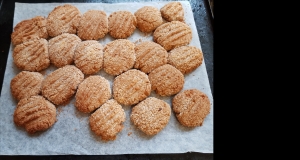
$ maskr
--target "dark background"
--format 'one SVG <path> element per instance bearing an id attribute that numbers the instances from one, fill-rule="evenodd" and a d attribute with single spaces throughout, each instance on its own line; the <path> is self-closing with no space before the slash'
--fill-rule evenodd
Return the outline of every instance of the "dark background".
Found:
<path id="1" fill-rule="evenodd" d="M 148 0 L 0 0 L 0 65 L 0 94 L 1 92 L 4 75 L 9 48 L 11 43 L 10 38 L 13 28 L 14 7 L 15 2 L 32 3 L 42 3 L 61 2 L 66 3 L 70 2 L 85 3 L 95 3 L 99 2 L 106 3 L 133 2 L 137 2 L 150 1 Z M 212 95 L 214 96 L 213 75 L 214 62 L 213 57 L 213 44 L 214 40 L 213 29 L 213 22 L 214 20 L 212 16 L 209 4 L 209 0 L 189 0 L 191 5 L 199 37 L 207 71 L 210 85 L 212 91 Z M 130 159 L 137 159 L 141 160 L 156 159 L 192 159 L 213 160 L 213 153 L 204 153 L 188 152 L 190 153 L 172 154 L 135 154 L 113 155 L 103 155 L 81 156 L 69 155 L 47 156 L 9 156 L 11 155 L 5 156 L 1 155 L 0 159 L 87 159 L 91 160 L 95 159 L 106 159 L 104 160 L 119 159 L 123 160 Z M 169 0 L 159 0 L 162 1 L 171 1 Z"/>

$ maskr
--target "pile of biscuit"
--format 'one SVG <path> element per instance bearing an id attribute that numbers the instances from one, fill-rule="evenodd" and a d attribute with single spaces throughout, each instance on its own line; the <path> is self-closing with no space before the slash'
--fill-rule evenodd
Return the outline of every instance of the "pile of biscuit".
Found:
<path id="1" fill-rule="evenodd" d="M 90 113 L 89 124 L 92 131 L 104 140 L 115 140 L 118 133 L 122 131 L 125 114 L 122 105 L 132 105 L 130 119 L 137 128 L 148 135 L 155 135 L 159 132 L 168 124 L 171 114 L 171 108 L 176 115 L 178 121 L 184 126 L 191 127 L 201 126 L 205 118 L 210 112 L 210 102 L 207 95 L 197 89 L 191 89 L 182 91 L 185 80 L 183 75 L 193 71 L 202 64 L 203 55 L 200 49 L 188 45 L 192 38 L 192 30 L 184 21 L 184 11 L 180 2 L 170 2 L 160 9 L 150 6 L 145 6 L 139 9 L 133 14 L 128 11 L 116 11 L 107 16 L 105 12 L 100 10 L 90 10 L 83 14 L 75 6 L 68 4 L 55 7 L 46 18 L 39 16 L 19 22 L 14 28 L 11 39 L 14 46 L 13 55 L 14 64 L 22 71 L 13 78 L 10 85 L 12 96 L 19 101 L 14 112 L 14 123 L 25 128 L 29 134 L 46 130 L 56 123 L 56 106 L 69 104 L 71 98 L 75 95 L 75 106 L 80 112 Z M 146 41 L 136 44 L 126 39 L 132 35 L 136 28 L 145 33 L 153 33 L 153 41 Z M 159 96 L 173 96 L 172 107 L 164 101 L 150 96 L 151 91 L 155 91 Z M 111 89 L 108 79 L 96 74 L 102 69 L 115 77 Z M 108 34 L 115 39 L 103 46 L 97 41 Z M 48 68 L 51 63 L 58 68 L 45 77 L 40 72 Z"/>

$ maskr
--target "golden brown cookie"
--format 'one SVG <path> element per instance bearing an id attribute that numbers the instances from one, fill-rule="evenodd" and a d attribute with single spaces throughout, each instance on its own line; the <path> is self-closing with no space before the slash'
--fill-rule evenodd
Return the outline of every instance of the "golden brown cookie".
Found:
<path id="1" fill-rule="evenodd" d="M 135 45 L 131 41 L 124 39 L 119 39 L 109 42 L 104 48 L 104 63 L 103 65 L 105 72 L 111 75 L 118 75 L 132 68 L 133 68 L 135 61 L 135 51 L 134 49 Z"/>
<path id="2" fill-rule="evenodd" d="M 114 99 L 118 101 L 118 103 L 126 105 L 132 105 L 137 103 L 141 101 L 149 96 L 151 91 L 151 85 L 147 75 L 145 73 L 135 69 L 131 69 L 116 77 L 113 83 L 113 95 Z"/>
<path id="3" fill-rule="evenodd" d="M 113 38 L 120 39 L 124 39 L 128 37 L 133 34 L 134 30 L 136 29 L 137 23 L 136 18 L 131 12 L 127 11 L 118 11 L 111 13 L 109 17 L 108 16 L 109 33 Z"/>
<path id="4" fill-rule="evenodd" d="M 150 41 L 146 41 L 139 43 L 135 48 L 136 61 L 135 63 L 134 68 L 139 69 L 145 73 L 149 73 L 150 72 L 154 69 L 167 63 L 168 54 L 166 50 L 158 44 L 154 42 Z"/>
<path id="5" fill-rule="evenodd" d="M 168 61 L 168 63 L 172 65 L 182 72 L 184 75 L 193 71 L 202 64 L 203 60 L 203 54 L 201 50 L 196 47 L 192 46 L 182 46 L 174 49 L 169 52 Z"/>
<path id="6" fill-rule="evenodd" d="M 75 93 L 78 86 L 84 79 L 84 75 L 79 69 L 72 65 L 67 65 L 63 67 L 56 70 L 52 72 L 43 80 L 42 85 L 42 95 L 52 102 L 53 103 L 57 105 L 66 104 L 71 98 Z"/>
<path id="7" fill-rule="evenodd" d="M 174 97 L 172 101 L 172 108 L 175 113 L 178 120 L 181 124 L 185 126 L 190 127 L 202 126 L 203 122 L 206 117 L 210 112 L 210 102 L 208 96 L 204 93 L 197 89 L 190 89 L 179 93 L 175 96 Z"/>
<path id="8" fill-rule="evenodd" d="M 160 12 L 157 8 L 150 6 L 144 6 L 135 12 L 134 14 L 137 20 L 137 28 L 141 31 L 146 33 L 151 32 L 154 30 L 163 23 L 163 20 Z"/>
<path id="9" fill-rule="evenodd" d="M 162 46 L 168 51 L 176 47 L 183 46 L 189 44 L 192 38 L 192 31 L 190 27 L 184 23 L 177 21 L 171 21 L 173 22 L 168 22 L 163 24 L 156 28 L 156 29 L 153 34 L 153 38 L 155 42 L 156 42 Z"/>
<path id="10" fill-rule="evenodd" d="M 158 99 L 154 97 L 148 97 L 148 98 L 139 103 L 135 106 L 132 109 L 132 111 L 130 117 L 131 120 L 137 128 L 148 135 L 154 135 L 161 131 L 168 123 L 171 115 L 171 109 L 169 105 L 169 104 L 162 100 Z"/>
<path id="11" fill-rule="evenodd" d="M 84 15 L 80 18 L 79 22 L 77 34 L 82 40 L 97 40 L 104 37 L 108 32 L 108 19 L 106 14 L 104 11 L 96 10 L 90 10 L 83 14 Z"/>
<path id="12" fill-rule="evenodd" d="M 184 75 L 177 69 L 171 65 L 170 64 L 166 64 L 164 65 L 159 67 L 150 72 L 148 76 L 151 83 L 152 89 L 153 90 L 158 94 L 162 96 L 170 96 L 176 94 L 182 90 L 184 83 Z"/>
<path id="13" fill-rule="evenodd" d="M 74 59 L 75 66 L 79 68 L 84 74 L 94 74 L 101 70 L 103 66 L 103 47 L 98 41 L 92 40 L 86 40 L 88 41 L 83 41 L 78 44 L 75 50 Z"/>
<path id="14" fill-rule="evenodd" d="M 12 94 L 15 99 L 20 100 L 24 98 L 28 98 L 32 96 L 40 94 L 41 90 L 41 85 L 44 78 L 43 75 L 37 72 L 35 72 L 23 71 L 19 73 L 13 78 L 12 79 L 10 83 L 10 89 Z"/>
<path id="15" fill-rule="evenodd" d="M 182 21 L 183 23 L 184 19 L 184 11 L 181 3 L 179 2 L 171 2 L 167 4 L 160 9 L 161 14 L 164 19 L 168 21 Z"/>
<path id="16" fill-rule="evenodd" d="M 54 37 L 64 33 L 76 34 L 77 29 L 80 17 L 81 17 L 81 14 L 77 7 L 74 6 L 69 4 L 64 4 L 66 5 L 61 5 L 54 8 L 49 14 L 47 18 L 47 26 L 46 26 L 49 36 Z"/>
<path id="17" fill-rule="evenodd" d="M 38 95 L 39 96 L 32 96 L 29 98 L 25 98 L 21 99 L 17 105 L 17 107 L 14 112 L 14 123 L 18 126 L 26 127 L 25 128 L 28 133 L 32 134 L 39 131 L 43 131 L 48 129 L 53 126 L 53 125 L 56 121 L 56 107 L 51 103 L 43 97 Z"/>
<path id="18" fill-rule="evenodd" d="M 83 81 L 78 87 L 75 98 L 75 105 L 78 110 L 85 113 L 89 113 L 100 107 L 103 104 L 109 99 L 111 98 L 111 90 L 110 85 L 108 80 L 103 77 L 96 75 L 98 76 L 90 76 Z"/>
<path id="19" fill-rule="evenodd" d="M 123 123 L 125 120 L 126 116 L 124 111 L 121 105 L 117 103 L 114 99 L 110 99 L 105 103 L 90 116 L 89 121 L 90 126 L 92 131 L 97 135 L 100 136 L 102 140 L 107 141 L 111 140 L 115 140 L 118 133 L 122 131 L 123 127 Z"/>
<path id="20" fill-rule="evenodd" d="M 47 20 L 43 17 L 41 16 L 37 16 L 31 19 L 24 20 L 18 23 L 14 28 L 14 30 L 12 34 L 11 35 L 11 40 L 13 44 L 13 45 L 17 45 L 27 41 L 33 40 L 41 38 L 47 39 L 48 37 L 48 33 L 46 28 L 46 24 Z"/>
<path id="21" fill-rule="evenodd" d="M 46 69 L 50 64 L 50 62 L 48 50 L 48 41 L 45 39 L 38 39 L 34 40 L 28 41 L 18 45 L 14 48 L 13 55 L 13 60 L 15 64 L 19 69 L 29 71 L 40 71 Z"/>
<path id="22" fill-rule="evenodd" d="M 75 50 L 77 46 L 81 41 L 81 39 L 77 36 L 74 34 L 64 33 L 60 35 L 53 38 L 49 40 L 49 56 L 51 63 L 55 65 L 57 68 L 62 67 L 66 65 L 69 65 L 73 63 L 73 61 Z"/>

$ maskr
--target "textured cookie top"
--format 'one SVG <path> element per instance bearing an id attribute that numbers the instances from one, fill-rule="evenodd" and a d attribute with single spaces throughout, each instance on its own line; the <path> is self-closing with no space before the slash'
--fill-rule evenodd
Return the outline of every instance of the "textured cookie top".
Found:
<path id="1" fill-rule="evenodd" d="M 159 67 L 150 72 L 148 76 L 151 83 L 152 89 L 153 90 L 158 94 L 162 96 L 170 96 L 176 94 L 182 90 L 184 83 L 184 75 L 177 69 L 171 65 L 170 64 L 166 64 L 164 65 Z"/>
<path id="2" fill-rule="evenodd" d="M 130 69 L 132 70 L 127 71 L 120 75 L 116 77 L 113 83 L 113 95 L 114 99 L 118 101 L 118 103 L 126 105 L 133 105 L 146 98 L 150 95 L 151 89 L 151 85 L 147 75 L 145 73 L 135 69 Z"/>
<path id="3" fill-rule="evenodd" d="M 134 30 L 136 29 L 137 23 L 136 18 L 131 12 L 127 11 L 117 11 L 112 13 L 111 13 L 109 17 L 108 18 L 109 29 L 109 33 L 113 38 L 120 39 L 124 39 L 128 37 L 133 34 Z"/>
<path id="4" fill-rule="evenodd" d="M 75 50 L 77 46 L 81 41 L 81 39 L 77 36 L 74 34 L 64 33 L 60 35 L 53 38 L 49 40 L 49 57 L 52 64 L 53 64 L 57 67 L 62 67 L 66 65 L 69 65 L 73 63 L 73 61 Z"/>
<path id="5" fill-rule="evenodd" d="M 108 19 L 106 14 L 104 11 L 96 10 L 90 10 L 83 14 L 84 15 L 80 18 L 79 22 L 77 34 L 82 40 L 97 40 L 104 37 L 108 32 Z"/>
<path id="6" fill-rule="evenodd" d="M 145 73 L 149 73 L 150 72 L 156 68 L 163 65 L 167 63 L 167 60 L 168 54 L 166 50 L 158 44 L 154 42 L 150 41 L 146 41 L 138 44 L 135 48 L 136 61 L 134 67 L 134 68 L 139 69 Z"/>
<path id="7" fill-rule="evenodd" d="M 181 124 L 185 126 L 190 127 L 202 126 L 203 122 L 206 117 L 210 112 L 210 103 L 209 99 L 206 94 L 196 89 L 190 89 L 182 92 L 181 92 L 175 96 L 174 97 L 172 103 L 172 108 L 175 113 L 178 120 Z"/>
<path id="8" fill-rule="evenodd" d="M 12 34 L 11 35 L 11 40 L 14 46 L 22 43 L 28 41 L 41 38 L 47 39 L 48 37 L 48 33 L 46 28 L 46 24 L 47 20 L 43 17 L 41 16 L 37 16 L 31 19 L 24 20 L 18 23 L 14 28 L 14 30 Z"/>
<path id="9" fill-rule="evenodd" d="M 19 73 L 13 78 L 12 79 L 10 83 L 10 89 L 12 94 L 15 99 L 20 100 L 24 98 L 28 98 L 32 96 L 37 95 L 41 92 L 41 85 L 44 78 L 43 75 L 37 72 L 35 72 L 23 71 Z"/>
<path id="10" fill-rule="evenodd" d="M 49 128 L 56 122 L 56 107 L 51 103 L 41 96 L 31 96 L 33 97 L 21 99 L 17 105 L 17 107 L 14 112 L 14 123 L 18 126 L 20 126 L 25 127 L 26 131 L 31 134 L 35 133 L 35 132 L 47 130 Z"/>
<path id="11" fill-rule="evenodd" d="M 160 9 L 160 13 L 161 12 L 163 18 L 168 21 L 182 21 L 183 23 L 184 19 L 184 11 L 181 3 L 179 2 L 171 2 L 167 4 Z"/>
<path id="12" fill-rule="evenodd" d="M 104 62 L 103 66 L 106 73 L 113 75 L 118 75 L 132 68 L 133 68 L 135 61 L 135 51 L 134 49 L 135 45 L 131 41 L 124 39 L 120 39 L 109 42 L 105 47 L 104 50 Z"/>
<path id="13" fill-rule="evenodd" d="M 171 115 L 171 109 L 169 105 L 165 101 L 158 99 L 154 97 L 148 97 L 148 98 L 144 100 L 132 108 L 132 111 L 130 117 L 131 121 L 133 122 L 135 126 L 148 135 L 154 135 L 161 131 L 168 123 Z"/>
<path id="14" fill-rule="evenodd" d="M 134 14 L 137 20 L 137 28 L 141 31 L 147 33 L 147 32 L 151 32 L 154 30 L 163 23 L 163 20 L 160 12 L 157 8 L 150 6 L 144 6 L 135 12 Z"/>
<path id="15" fill-rule="evenodd" d="M 117 103 L 114 99 L 110 99 L 105 103 L 90 116 L 89 121 L 90 126 L 92 131 L 97 135 L 101 137 L 102 140 L 106 141 L 111 140 L 115 140 L 118 133 L 122 131 L 123 127 L 123 123 L 125 120 L 126 116 L 124 111 L 121 105 Z"/>
<path id="16" fill-rule="evenodd" d="M 101 70 L 103 66 L 103 47 L 98 41 L 92 40 L 89 40 L 85 41 L 79 42 L 75 50 L 74 59 L 75 66 L 79 68 L 84 74 L 94 74 Z"/>
<path id="17" fill-rule="evenodd" d="M 193 71 L 202 64 L 203 60 L 203 54 L 201 50 L 196 47 L 192 46 L 181 46 L 170 51 L 169 54 L 168 59 L 168 63 L 172 65 L 182 72 L 184 75 Z"/>
<path id="18" fill-rule="evenodd" d="M 183 46 L 189 44 L 192 38 L 192 31 L 190 27 L 184 23 L 177 21 L 171 21 L 173 22 L 168 22 L 163 24 L 156 28 L 156 29 L 153 34 L 153 40 L 162 46 L 168 51 L 176 47 Z"/>
<path id="19" fill-rule="evenodd" d="M 14 48 L 13 55 L 13 60 L 15 64 L 19 69 L 29 71 L 40 71 L 46 69 L 50 64 L 50 62 L 48 50 L 48 41 L 45 39 L 40 38 L 42 39 L 31 40 L 33 41 L 28 41 L 18 45 Z"/>
<path id="20" fill-rule="evenodd" d="M 84 75 L 79 69 L 72 65 L 67 65 L 63 67 L 56 70 L 52 72 L 46 77 L 42 83 L 42 95 L 52 102 L 53 103 L 57 105 L 66 104 L 64 103 L 69 102 L 70 98 L 74 95 L 78 86 L 84 79 Z"/>
<path id="21" fill-rule="evenodd" d="M 75 98 L 75 105 L 78 110 L 85 113 L 89 113 L 100 107 L 103 104 L 109 99 L 111 98 L 111 90 L 110 85 L 108 80 L 103 77 L 99 76 L 89 76 L 88 78 L 84 79 L 84 80 L 78 87 Z"/>
<path id="22" fill-rule="evenodd" d="M 76 34 L 76 29 L 77 31 L 78 24 L 81 14 L 77 7 L 74 6 L 69 4 L 65 4 L 65 5 L 58 6 L 53 9 L 49 14 L 47 18 L 47 26 L 46 26 L 49 36 L 54 37 L 59 35 L 63 33 L 67 33 Z"/>

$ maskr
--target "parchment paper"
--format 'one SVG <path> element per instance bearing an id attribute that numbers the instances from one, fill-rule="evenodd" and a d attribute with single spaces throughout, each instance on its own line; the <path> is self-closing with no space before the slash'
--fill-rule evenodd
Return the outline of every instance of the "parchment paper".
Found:
<path id="1" fill-rule="evenodd" d="M 57 121 L 51 128 L 46 131 L 30 135 L 22 128 L 13 124 L 13 115 L 17 102 L 12 96 L 10 92 L 10 82 L 13 77 L 21 71 L 14 66 L 12 55 L 14 46 L 11 44 L 6 68 L 0 102 L 0 155 L 51 155 L 72 154 L 76 155 L 80 154 L 93 155 L 145 153 L 179 153 L 192 152 L 213 153 L 213 100 L 206 70 L 205 62 L 193 72 L 185 75 L 185 82 L 183 90 L 196 88 L 207 94 L 211 102 L 211 109 L 202 126 L 191 129 L 180 125 L 172 111 L 170 120 L 167 126 L 155 136 L 147 136 L 136 128 L 130 121 L 131 106 L 123 106 L 126 113 L 126 119 L 124 123 L 124 129 L 118 135 L 116 140 L 107 142 L 103 141 L 90 130 L 89 123 L 89 118 L 90 114 L 84 114 L 78 111 L 74 105 L 74 96 L 68 105 L 64 106 L 57 106 Z M 105 11 L 108 17 L 113 11 L 123 10 L 127 10 L 133 13 L 143 6 L 153 6 L 159 9 L 169 2 L 144 2 L 136 3 L 118 3 L 114 4 L 96 3 L 71 3 L 80 9 L 82 14 L 91 9 Z M 15 10 L 13 26 L 23 20 L 32 18 L 37 15 L 47 17 L 49 13 L 53 10 L 55 6 L 62 5 L 62 3 L 39 3 L 37 4 L 15 3 Z M 188 45 L 199 47 L 197 48 L 201 49 L 201 47 L 191 8 L 190 3 L 186 1 L 181 1 L 184 9 L 185 19 L 186 23 L 191 27 L 193 34 L 192 42 Z M 137 44 L 141 41 L 152 40 L 152 34 L 146 35 L 136 29 L 133 35 L 127 38 Z M 152 91 L 151 96 L 159 98 L 165 101 L 171 105 L 171 100 L 174 96 L 168 97 L 163 97 L 159 96 Z M 108 79 L 112 83 L 114 77 L 107 74 L 102 69 L 98 74 Z M 114 39 L 108 35 L 104 39 L 98 40 L 103 46 Z M 50 66 L 47 70 L 42 73 L 46 76 L 57 68 Z"/>

